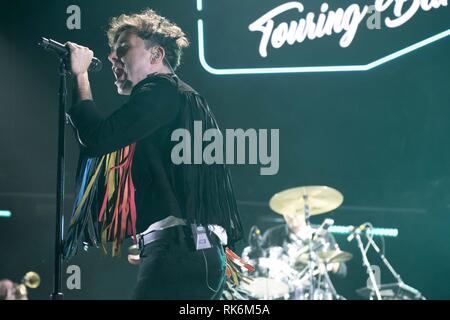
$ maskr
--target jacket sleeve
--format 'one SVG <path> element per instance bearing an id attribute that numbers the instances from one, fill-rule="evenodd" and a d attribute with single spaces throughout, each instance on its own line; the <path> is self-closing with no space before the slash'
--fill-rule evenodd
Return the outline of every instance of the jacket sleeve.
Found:
<path id="1" fill-rule="evenodd" d="M 178 113 L 179 109 L 179 98 L 176 88 L 161 81 L 155 82 L 147 83 L 134 92 L 127 103 L 109 116 L 105 118 L 101 116 L 94 101 L 90 100 L 84 100 L 79 102 L 72 107 L 68 113 L 70 121 L 75 130 L 79 143 L 81 144 L 83 153 L 91 157 L 103 155 L 117 150 L 130 144 L 138 141 L 150 135 L 158 129 L 174 120 Z"/>

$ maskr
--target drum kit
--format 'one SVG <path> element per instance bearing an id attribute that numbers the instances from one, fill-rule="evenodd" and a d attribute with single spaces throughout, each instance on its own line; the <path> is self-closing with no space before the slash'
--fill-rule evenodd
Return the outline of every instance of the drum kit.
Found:
<path id="1" fill-rule="evenodd" d="M 340 192 L 327 186 L 305 186 L 285 190 L 274 195 L 270 200 L 269 205 L 272 210 L 284 217 L 286 224 L 269 229 L 262 235 L 257 226 L 252 227 L 249 237 L 249 245 L 243 251 L 241 256 L 256 268 L 254 272 L 244 274 L 243 281 L 236 287 L 229 286 L 225 291 L 225 299 L 266 300 L 346 300 L 336 290 L 330 278 L 330 273 L 334 273 L 338 276 L 346 273 L 346 267 L 345 263 L 354 257 L 351 253 L 340 250 L 334 238 L 327 229 L 335 222 L 331 219 L 325 219 L 320 226 L 312 225 L 310 220 L 311 216 L 320 215 L 333 211 L 341 205 L 344 198 Z M 377 284 L 356 291 L 363 297 L 374 298 L 378 290 L 372 290 Z M 358 242 L 362 240 L 357 234 Z M 400 277 L 394 272 L 394 276 Z"/>

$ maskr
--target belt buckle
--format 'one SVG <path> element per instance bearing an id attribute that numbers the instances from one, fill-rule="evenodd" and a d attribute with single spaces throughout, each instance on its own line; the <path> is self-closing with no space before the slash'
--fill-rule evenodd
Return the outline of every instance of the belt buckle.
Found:
<path id="1" fill-rule="evenodd" d="M 142 251 L 140 243 L 141 243 L 141 239 L 142 238 L 138 237 L 138 243 L 136 244 L 131 245 L 128 249 L 128 261 L 130 264 L 137 265 L 140 263 L 140 255 Z"/>
<path id="2" fill-rule="evenodd" d="M 140 235 L 138 235 L 138 246 L 140 251 L 142 251 L 144 247 L 144 236 Z"/>

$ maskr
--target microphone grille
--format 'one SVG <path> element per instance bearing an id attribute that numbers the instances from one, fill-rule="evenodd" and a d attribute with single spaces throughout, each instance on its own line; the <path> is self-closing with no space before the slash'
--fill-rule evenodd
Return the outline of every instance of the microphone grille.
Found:
<path id="1" fill-rule="evenodd" d="M 98 72 L 102 70 L 102 64 L 101 60 L 97 59 L 98 58 L 93 58 L 91 64 L 89 68 L 89 71 L 94 72 Z"/>

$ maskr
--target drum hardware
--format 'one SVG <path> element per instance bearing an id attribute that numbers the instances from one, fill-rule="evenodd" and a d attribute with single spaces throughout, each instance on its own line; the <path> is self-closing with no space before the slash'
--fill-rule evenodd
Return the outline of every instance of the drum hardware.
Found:
<path id="1" fill-rule="evenodd" d="M 244 293 L 251 298 L 259 300 L 259 299 L 270 300 L 287 299 L 292 291 L 290 287 L 289 280 L 297 277 L 297 271 L 291 268 L 286 260 L 277 253 L 282 248 L 274 247 L 267 250 L 266 257 L 262 257 L 248 261 L 255 267 L 255 272 L 248 276 L 249 282 L 241 283 L 238 290 Z"/>
<path id="2" fill-rule="evenodd" d="M 269 205 L 272 210 L 284 216 L 291 230 L 295 232 L 304 229 L 308 231 L 307 248 L 307 262 L 309 274 L 309 295 L 310 299 L 314 299 L 315 282 L 314 267 L 314 263 L 318 264 L 316 253 L 313 242 L 322 231 L 322 229 L 327 228 L 335 222 L 330 219 L 324 222 L 316 232 L 312 232 L 310 220 L 311 216 L 325 213 L 334 210 L 342 204 L 343 200 L 343 195 L 338 191 L 332 188 L 325 186 L 305 186 L 285 190 L 274 195 L 269 202 Z M 302 229 L 302 220 L 304 217 L 305 226 Z"/>
<path id="3" fill-rule="evenodd" d="M 274 211 L 285 216 L 286 220 L 289 225 L 290 229 L 295 231 L 299 229 L 299 224 L 295 225 L 296 221 L 295 218 L 299 216 L 304 216 L 304 220 L 306 224 L 306 230 L 310 231 L 308 241 L 307 262 L 309 274 L 309 299 L 315 299 L 314 291 L 316 284 L 314 272 L 314 264 L 318 265 L 320 259 L 317 255 L 313 247 L 313 241 L 315 240 L 316 234 L 312 231 L 310 219 L 311 216 L 321 214 L 332 211 L 341 205 L 343 201 L 343 197 L 340 192 L 332 188 L 325 186 L 306 186 L 288 189 L 274 195 L 269 202 L 270 208 Z M 328 224 L 335 223 L 332 219 Z M 325 274 L 327 272 L 325 267 Z M 325 278 L 329 280 L 330 277 Z"/>
<path id="4" fill-rule="evenodd" d="M 249 240 L 249 247 L 245 248 L 243 255 L 248 257 L 251 264 L 255 266 L 256 272 L 248 275 L 249 282 L 244 283 L 235 291 L 245 298 L 254 299 L 290 299 L 303 300 L 346 299 L 339 295 L 330 278 L 329 272 L 337 273 L 343 264 L 354 257 L 351 253 L 340 250 L 332 236 L 334 221 L 326 218 L 318 228 L 311 225 L 310 216 L 331 212 L 343 203 L 343 196 L 338 190 L 325 186 L 307 186 L 288 189 L 275 194 L 270 200 L 269 205 L 272 210 L 283 216 L 286 226 L 281 225 L 263 237 L 260 230 L 256 226 L 251 229 Z M 349 226 L 337 228 L 339 234 L 349 234 L 347 240 L 351 242 L 355 238 L 362 257 L 364 266 L 367 270 L 370 279 L 367 286 L 357 290 L 358 295 L 371 299 L 425 299 L 419 291 L 405 284 L 372 239 L 374 235 L 385 236 L 397 236 L 387 232 L 395 229 L 373 228 L 369 222 L 357 227 Z M 370 247 L 374 248 L 397 281 L 391 284 L 378 284 L 366 253 Z M 366 248 L 362 240 L 362 233 L 367 239 Z"/>
<path id="5" fill-rule="evenodd" d="M 325 264 L 315 260 L 313 274 L 314 276 L 313 281 L 314 289 L 312 295 L 310 290 L 311 280 L 310 271 L 309 267 L 304 268 L 298 275 L 296 279 L 301 279 L 296 282 L 297 292 L 295 292 L 295 300 L 331 300 L 336 299 L 340 300 L 344 298 L 338 294 L 329 276 L 329 271 L 333 271 L 332 264 Z M 307 290 L 305 291 L 305 287 Z"/>
<path id="6" fill-rule="evenodd" d="M 330 226 L 335 223 L 333 219 L 326 219 L 316 232 L 311 226 L 310 217 L 332 211 L 341 205 L 343 201 L 343 197 L 340 192 L 332 188 L 325 186 L 306 186 L 304 187 L 291 188 L 275 194 L 269 201 L 270 208 L 277 213 L 282 214 L 290 229 L 293 233 L 291 239 L 298 248 L 302 248 L 294 259 L 288 254 L 289 259 L 293 261 L 294 270 L 299 262 L 308 266 L 299 272 L 295 271 L 297 274 L 289 279 L 305 284 L 306 282 L 309 288 L 307 296 L 302 294 L 302 298 L 316 299 L 315 290 L 319 293 L 322 287 L 322 277 L 327 288 L 327 292 L 331 291 L 331 296 L 338 296 L 329 278 L 327 268 L 334 261 L 351 259 L 351 255 L 343 252 L 331 251 L 326 254 L 318 255 L 319 249 L 323 248 L 326 244 L 319 241 L 322 234 Z M 258 259 L 258 267 L 262 260 Z"/>
<path id="7" fill-rule="evenodd" d="M 424 296 L 417 290 L 403 283 L 395 283 L 385 284 L 379 285 L 380 294 L 383 300 L 426 300 Z M 363 287 L 355 291 L 362 297 L 371 300 L 373 299 L 373 288 L 369 287 Z"/>
<path id="8" fill-rule="evenodd" d="M 314 293 L 315 287 L 314 279 L 315 281 L 314 272 L 314 268 L 313 266 L 314 260 L 318 258 L 313 250 L 313 237 L 312 232 L 309 240 L 308 243 L 309 252 L 308 257 L 309 281 L 310 279 L 309 286 L 309 296 L 312 301 L 315 297 Z M 311 231 L 311 225 L 310 220 L 311 214 L 309 205 L 308 201 L 309 201 L 307 192 L 305 192 L 302 196 L 304 203 L 304 210 L 306 225 L 309 231 L 310 229 Z"/>

